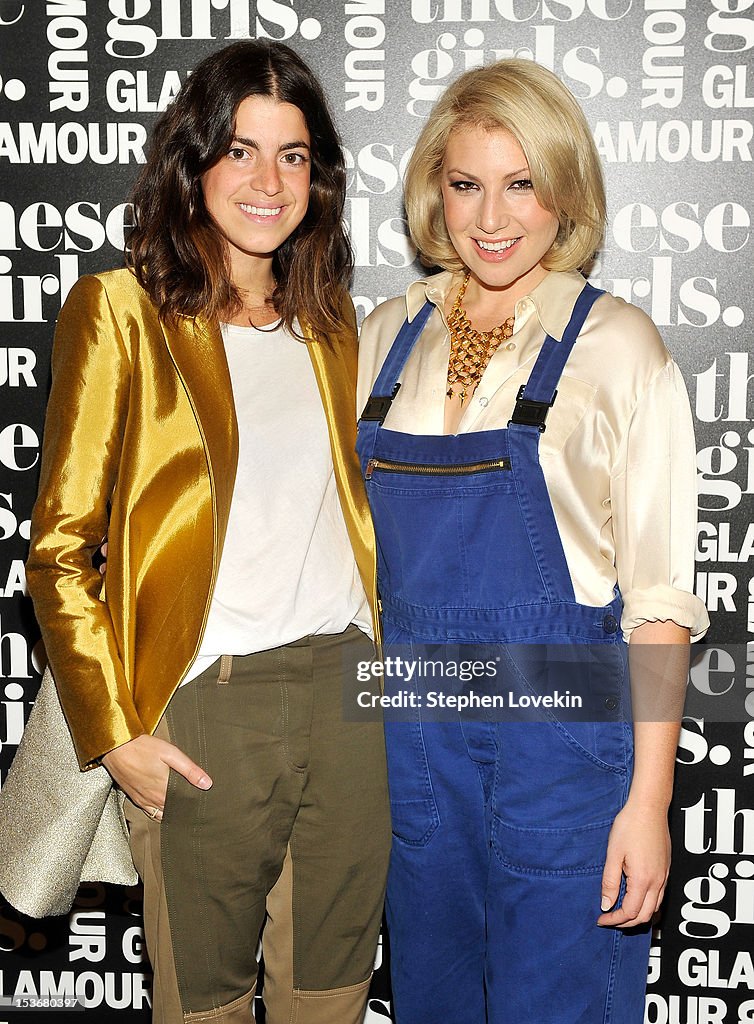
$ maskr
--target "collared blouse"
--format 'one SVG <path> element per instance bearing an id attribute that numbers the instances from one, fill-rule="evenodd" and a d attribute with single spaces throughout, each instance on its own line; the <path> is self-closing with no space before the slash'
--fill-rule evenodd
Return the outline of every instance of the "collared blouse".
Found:
<path id="1" fill-rule="evenodd" d="M 702 636 L 710 624 L 705 606 L 693 593 L 696 510 L 695 442 L 689 402 L 683 379 L 651 320 L 638 308 L 606 293 L 595 302 L 567 363 L 540 442 L 540 459 L 578 602 L 598 607 L 610 602 L 616 582 L 624 599 L 622 626 L 625 635 L 643 621 L 670 620 L 690 629 L 693 639 Z M 360 342 L 357 405 L 360 412 L 404 318 L 413 319 L 426 300 L 437 306 L 401 374 L 401 386 L 384 424 L 396 432 L 443 434 L 449 338 L 443 310 L 448 296 L 457 293 L 462 277 L 446 272 L 410 284 L 406 295 L 381 304 L 364 322 Z M 458 425 L 458 433 L 505 428 L 512 414 L 519 388 L 528 378 L 547 333 L 559 342 L 584 281 L 576 271 L 550 274 L 516 305 L 514 336 L 496 350 Z"/>

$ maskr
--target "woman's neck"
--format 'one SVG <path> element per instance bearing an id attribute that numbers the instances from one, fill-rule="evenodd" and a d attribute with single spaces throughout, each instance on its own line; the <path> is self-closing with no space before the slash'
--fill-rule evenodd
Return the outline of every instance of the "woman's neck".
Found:
<path id="1" fill-rule="evenodd" d="M 274 323 L 279 318 L 272 301 L 275 285 L 274 279 L 269 275 L 262 279 L 254 279 L 243 282 L 234 281 L 242 302 L 241 307 L 231 315 L 226 317 L 226 322 L 238 326 L 250 326 L 262 327 Z"/>
<path id="2" fill-rule="evenodd" d="M 272 270 L 272 257 L 247 257 L 241 258 L 239 254 L 231 250 L 231 272 L 232 280 L 241 300 L 241 307 L 236 311 L 224 317 L 225 321 L 236 326 L 266 326 L 277 321 L 279 317 L 272 303 L 272 298 L 275 288 L 275 281 Z"/>
<path id="3" fill-rule="evenodd" d="M 245 326 L 264 327 L 276 322 L 280 318 L 273 305 L 270 297 L 261 297 L 255 298 L 245 295 L 243 299 L 243 306 L 233 314 L 223 318 L 227 323 L 237 326 Z"/>
<path id="4" fill-rule="evenodd" d="M 546 277 L 548 272 L 540 268 L 536 268 L 521 278 L 504 287 L 490 287 L 481 282 L 471 273 L 463 302 L 464 309 L 468 319 L 474 328 L 479 331 L 488 331 L 501 324 L 509 317 L 515 314 L 515 308 L 518 301 L 529 293 Z M 446 314 L 452 306 L 458 291 L 457 286 L 448 297 Z M 463 275 L 458 278 L 460 284 L 463 280 Z"/>

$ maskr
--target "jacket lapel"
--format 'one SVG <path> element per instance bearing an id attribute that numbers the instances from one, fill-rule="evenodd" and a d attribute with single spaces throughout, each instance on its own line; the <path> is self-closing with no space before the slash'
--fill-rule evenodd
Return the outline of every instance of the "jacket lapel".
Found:
<path id="1" fill-rule="evenodd" d="M 162 326 L 168 350 L 189 397 L 204 444 L 217 518 L 217 537 L 218 549 L 224 539 L 237 468 L 238 452 L 238 433 L 231 381 L 219 326 L 216 322 L 210 323 L 181 316 L 176 323 Z"/>
<path id="2" fill-rule="evenodd" d="M 333 462 L 341 505 L 348 533 L 365 590 L 369 598 L 374 618 L 376 598 L 376 563 L 374 531 L 355 446 L 356 438 L 356 389 L 357 355 L 354 332 L 332 337 L 327 343 L 314 338 L 304 326 L 304 334 L 308 337 L 307 347 L 312 363 L 327 421 Z"/>

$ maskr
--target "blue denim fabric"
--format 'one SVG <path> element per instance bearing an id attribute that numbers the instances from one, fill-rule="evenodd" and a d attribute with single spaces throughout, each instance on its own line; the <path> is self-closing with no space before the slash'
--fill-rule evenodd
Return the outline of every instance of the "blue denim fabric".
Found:
<path id="1" fill-rule="evenodd" d="M 539 427 L 512 421 L 507 429 L 445 436 L 408 435 L 382 428 L 380 418 L 361 419 L 357 445 L 377 534 L 378 576 L 387 651 L 418 658 L 439 645 L 459 657 L 482 658 L 495 651 L 498 688 L 518 694 L 542 693 L 559 684 L 573 692 L 588 690 L 598 705 L 611 710 L 589 722 L 558 713 L 436 721 L 420 708 L 386 724 L 393 835 L 387 904 L 394 1000 L 398 1024 L 599 1024 L 642 1024 L 650 932 L 598 928 L 601 877 L 610 827 L 628 794 L 633 756 L 626 651 L 620 629 L 621 595 L 602 608 L 577 603 L 538 456 Z M 551 403 L 567 358 L 598 291 L 586 285 L 561 342 L 546 338 L 522 397 Z M 373 396 L 389 397 L 432 309 L 429 302 L 411 323 L 405 322 L 374 385 Z M 433 469 L 499 461 L 501 467 L 461 473 L 374 467 L 373 459 Z M 565 643 L 584 653 L 572 659 L 552 657 Z"/>

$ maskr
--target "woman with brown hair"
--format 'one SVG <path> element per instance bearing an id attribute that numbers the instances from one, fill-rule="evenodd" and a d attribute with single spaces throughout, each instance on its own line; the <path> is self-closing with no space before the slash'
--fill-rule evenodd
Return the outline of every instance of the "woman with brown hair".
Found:
<path id="1" fill-rule="evenodd" d="M 354 450 L 355 317 L 347 291 L 352 259 L 341 221 L 346 183 L 342 153 L 320 86 L 301 58 L 281 43 L 251 41 L 235 43 L 200 63 L 155 127 L 151 152 L 135 190 L 129 267 L 79 280 L 61 311 L 56 337 L 39 497 L 34 512 L 27 580 L 81 768 L 108 772 L 126 796 L 133 856 L 145 885 L 145 924 L 155 980 L 154 1021 L 248 1021 L 253 1011 L 258 937 L 264 921 L 265 997 L 268 1022 L 361 1022 L 379 929 L 387 854 L 383 739 L 379 723 L 343 723 L 340 681 L 349 664 L 371 655 L 374 542 Z M 92 555 L 106 533 L 109 545 L 106 581 L 92 567 Z"/>

